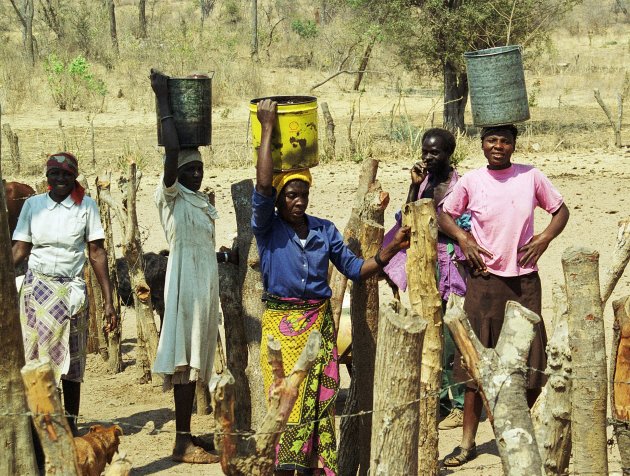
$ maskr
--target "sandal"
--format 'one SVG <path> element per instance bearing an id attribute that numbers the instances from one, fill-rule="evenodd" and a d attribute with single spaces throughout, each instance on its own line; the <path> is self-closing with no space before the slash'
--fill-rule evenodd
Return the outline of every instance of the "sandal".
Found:
<path id="1" fill-rule="evenodd" d="M 215 449 L 214 441 L 212 440 L 208 440 L 202 437 L 198 436 L 192 436 L 191 434 L 191 440 L 192 442 L 195 446 L 199 447 L 208 452 L 214 451 Z"/>
<path id="2" fill-rule="evenodd" d="M 178 455 L 173 453 L 171 457 L 172 461 L 177 462 L 197 464 L 210 464 L 217 463 L 221 460 L 219 456 L 206 451 L 202 448 L 198 446 L 189 446 L 187 450 L 184 454 Z"/>
<path id="3" fill-rule="evenodd" d="M 443 461 L 443 465 L 447 467 L 455 467 L 460 466 L 476 458 L 477 457 L 476 446 L 474 443 L 472 447 L 467 449 L 460 446 L 456 447 L 450 454 L 445 457 Z"/>

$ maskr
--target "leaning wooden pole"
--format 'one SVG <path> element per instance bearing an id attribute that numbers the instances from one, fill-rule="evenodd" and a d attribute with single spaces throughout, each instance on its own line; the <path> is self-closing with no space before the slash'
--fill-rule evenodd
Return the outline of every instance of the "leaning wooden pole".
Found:
<path id="1" fill-rule="evenodd" d="M 344 242 L 348 245 L 353 252 L 357 253 L 357 237 L 359 230 L 359 223 L 360 211 L 364 206 L 366 199 L 366 195 L 371 186 L 375 184 L 379 161 L 369 158 L 364 160 L 359 177 L 355 200 L 351 214 L 343 233 Z M 334 267 L 331 267 L 329 283 L 332 291 L 331 300 L 331 304 L 335 326 L 338 330 L 344 296 L 347 286 L 347 278 Z"/>
<path id="2" fill-rule="evenodd" d="M 339 475 L 356 474 L 359 468 L 359 475 L 367 475 L 370 464 L 370 452 L 372 420 L 374 369 L 378 331 L 379 299 L 378 278 L 374 276 L 366 280 L 353 283 L 351 294 L 351 318 L 352 346 L 360 351 L 353 353 L 352 368 L 352 377 L 349 393 L 344 410 L 344 414 L 355 414 L 359 412 L 367 412 L 363 415 L 343 419 L 340 424 Z M 357 255 L 367 259 L 375 255 L 381 245 L 384 233 L 383 225 L 363 220 L 359 227 L 358 239 L 359 247 Z"/>
<path id="3" fill-rule="evenodd" d="M 621 465 L 624 476 L 630 476 L 630 296 L 625 296 L 624 298 L 614 301 L 613 306 L 615 317 L 615 323 L 613 329 L 613 340 L 611 352 L 610 375 L 611 401 L 611 411 L 614 431 L 621 459 Z"/>
<path id="4" fill-rule="evenodd" d="M 238 285 L 241 290 L 241 301 L 242 319 L 248 350 L 248 362 L 245 371 L 247 377 L 251 399 L 251 428 L 259 429 L 266 414 L 266 408 L 262 372 L 260 361 L 260 350 L 262 326 L 261 322 L 265 307 L 265 303 L 261 300 L 264 290 L 257 246 L 251 227 L 253 182 L 250 178 L 232 185 L 231 190 L 237 225 L 237 244 L 239 255 L 239 270 Z"/>
<path id="5" fill-rule="evenodd" d="M 512 476 L 533 476 L 542 474 L 542 464 L 538 449 L 533 426 L 525 394 L 527 358 L 535 332 L 535 325 L 540 322 L 540 316 L 513 301 L 507 301 L 504 323 L 496 347 L 492 349 L 485 348 L 479 341 L 470 324 L 463 308 L 463 298 L 451 294 L 444 319 L 461 353 L 469 373 L 476 380 L 492 424 L 502 462 L 504 474 Z"/>
<path id="6" fill-rule="evenodd" d="M 572 414 L 571 421 L 574 464 L 577 474 L 608 475 L 606 423 L 607 397 L 607 377 L 603 313 L 599 280 L 599 253 L 591 249 L 572 247 L 564 251 L 562 258 L 567 293 L 569 340 L 573 364 L 573 375 L 576 382 L 572 390 Z"/>
<path id="7" fill-rule="evenodd" d="M 433 199 L 423 199 L 404 206 L 403 213 L 403 225 L 411 227 L 410 247 L 407 253 L 407 263 L 406 268 L 410 303 L 414 312 L 426 319 L 428 324 L 424 339 L 421 366 L 421 385 L 420 408 L 419 474 L 428 475 L 437 475 L 439 470 L 438 459 L 438 423 L 437 419 L 442 372 L 443 327 L 441 301 L 436 281 L 437 243 L 437 220 Z"/>
<path id="8" fill-rule="evenodd" d="M 116 263 L 115 248 L 113 237 L 111 215 L 110 207 L 100 198 L 103 191 L 109 192 L 111 183 L 110 174 L 106 177 L 100 177 L 96 179 L 96 195 L 105 234 L 105 248 L 107 252 L 109 274 L 112 285 L 112 297 L 117 315 L 120 316 L 120 302 L 118 294 L 118 279 Z M 122 331 L 122 320 L 120 320 L 117 328 L 107 334 L 108 358 L 107 363 L 110 373 L 118 373 L 122 371 L 122 356 L 120 343 Z"/>
<path id="9" fill-rule="evenodd" d="M 399 302 L 393 302 L 381 306 L 374 379 L 374 411 L 372 425 L 370 475 L 383 476 L 402 474 L 418 475 L 419 404 L 420 392 L 420 367 L 417 363 L 421 360 L 424 334 L 427 327 L 427 321 L 415 313 L 401 306 Z"/>
<path id="10" fill-rule="evenodd" d="M 621 277 L 630 259 L 630 217 L 619 221 L 619 226 L 616 246 L 613 252 L 612 261 L 612 265 L 608 268 L 604 274 L 601 294 L 603 307 L 610 297 L 618 281 Z"/>
<path id="11" fill-rule="evenodd" d="M 568 307 L 565 289 L 559 285 L 553 287 L 554 315 L 553 333 L 547 344 L 547 367 L 546 372 L 549 377 L 531 412 L 540 454 L 545 472 L 549 476 L 568 474 L 568 468 L 571 451 L 571 392 L 573 381 L 573 366 L 569 344 L 568 317 Z"/>
<path id="12" fill-rule="evenodd" d="M 5 265 L 12 262 L 11 239 L 9 232 L 5 191 L 0 170 L 0 260 L 3 264 L 0 268 L 0 349 L 2 349 L 2 364 L 0 368 L 0 412 L 7 415 L 0 417 L 0 446 L 2 453 L 0 460 L 0 474 L 6 475 L 19 474 L 37 474 L 37 468 L 34 456 L 29 415 L 28 417 L 24 388 L 20 371 L 25 362 L 22 333 L 18 308 L 18 299 L 13 266 Z"/>
<path id="13" fill-rule="evenodd" d="M 45 475 L 74 476 L 81 474 L 76 461 L 76 456 L 72 433 L 64 413 L 57 390 L 53 371 L 49 361 L 39 361 L 35 360 L 28 363 L 22 368 L 21 372 L 27 397 L 28 405 L 33 415 L 33 422 L 45 455 Z"/>

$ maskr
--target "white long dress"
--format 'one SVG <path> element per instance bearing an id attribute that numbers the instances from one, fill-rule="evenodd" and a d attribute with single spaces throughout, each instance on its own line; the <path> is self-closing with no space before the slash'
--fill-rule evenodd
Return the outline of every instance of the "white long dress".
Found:
<path id="1" fill-rule="evenodd" d="M 166 187 L 161 180 L 155 194 L 155 200 L 170 249 L 165 282 L 165 313 L 156 357 L 153 367 L 153 373 L 165 376 L 165 390 L 176 384 L 183 384 L 198 380 L 208 383 L 212 375 L 219 320 L 219 307 L 218 270 L 215 251 L 215 231 L 214 222 L 218 217 L 217 211 L 209 202 L 207 196 L 199 192 L 193 192 L 177 182 L 171 187 Z"/>

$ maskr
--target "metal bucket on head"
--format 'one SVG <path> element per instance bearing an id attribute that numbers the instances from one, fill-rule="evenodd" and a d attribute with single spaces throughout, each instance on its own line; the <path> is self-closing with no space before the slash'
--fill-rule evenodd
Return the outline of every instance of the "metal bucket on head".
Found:
<path id="1" fill-rule="evenodd" d="M 186 78 L 169 78 L 167 82 L 171 112 L 173 116 L 181 148 L 192 148 L 211 144 L 211 106 L 212 92 L 211 85 L 212 77 L 204 75 L 194 75 Z M 162 117 L 157 100 L 156 102 L 158 145 L 163 146 L 160 117 Z"/>
<path id="2" fill-rule="evenodd" d="M 253 147 L 254 164 L 257 163 L 261 139 L 261 125 L 257 117 L 257 111 L 258 103 L 264 99 L 271 99 L 277 102 L 277 122 L 272 133 L 271 146 L 274 171 L 280 171 L 313 167 L 317 165 L 319 160 L 318 153 L 318 127 L 317 98 L 312 96 L 274 96 L 267 98 L 258 98 L 251 100 L 249 105 Z"/>
<path id="3" fill-rule="evenodd" d="M 474 126 L 486 126 L 508 124 L 526 121 L 530 118 L 529 108 L 522 61 L 521 46 L 513 45 L 486 49 L 464 53 L 467 67 L 467 73 L 473 120 Z"/>

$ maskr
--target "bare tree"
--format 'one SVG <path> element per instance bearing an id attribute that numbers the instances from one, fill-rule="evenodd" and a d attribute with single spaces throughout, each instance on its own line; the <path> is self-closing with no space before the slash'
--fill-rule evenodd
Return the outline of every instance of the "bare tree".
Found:
<path id="1" fill-rule="evenodd" d="M 110 34 L 112 45 L 117 56 L 119 52 L 119 47 L 118 43 L 116 21 L 114 0 L 106 0 L 106 4 L 109 14 Z"/>
<path id="2" fill-rule="evenodd" d="M 22 8 L 18 7 L 15 0 L 10 0 L 12 6 L 22 26 L 22 35 L 24 48 L 31 65 L 34 66 L 35 62 L 35 41 L 33 35 L 33 27 L 34 9 L 33 0 L 23 0 Z"/>
<path id="3" fill-rule="evenodd" d="M 147 38 L 146 10 L 146 0 L 139 0 L 138 7 L 138 29 L 137 38 Z"/>
<path id="4" fill-rule="evenodd" d="M 255 60 L 258 56 L 258 30 L 257 25 L 258 21 L 257 8 L 257 0 L 251 0 L 251 41 L 250 56 Z"/>

